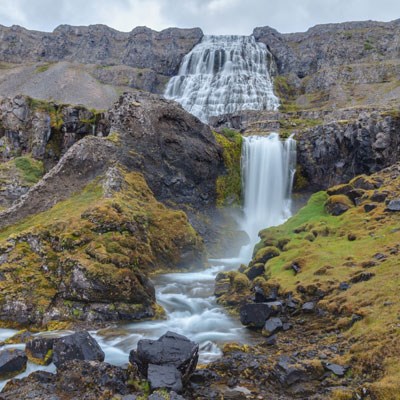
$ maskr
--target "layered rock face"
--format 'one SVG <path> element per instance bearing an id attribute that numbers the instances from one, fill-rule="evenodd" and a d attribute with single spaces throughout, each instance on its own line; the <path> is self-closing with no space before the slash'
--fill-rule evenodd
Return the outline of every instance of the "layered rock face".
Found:
<path id="1" fill-rule="evenodd" d="M 156 93 L 162 93 L 169 78 L 177 73 L 182 58 L 201 40 L 203 33 L 199 28 L 187 29 L 171 28 L 158 32 L 145 27 L 137 27 L 127 34 L 102 25 L 83 26 L 77 27 L 62 25 L 50 33 L 27 30 L 18 26 L 6 27 L 0 26 L 0 61 L 2 65 L 0 73 L 0 91 L 3 96 L 14 96 L 21 93 L 40 99 L 54 99 L 60 102 L 80 104 L 99 109 L 108 108 L 118 97 L 122 90 L 140 89 Z"/>
<path id="2" fill-rule="evenodd" d="M 104 25 L 93 25 L 86 27 L 76 27 L 62 24 L 51 33 L 30 31 L 18 26 L 0 27 L 0 36 L 1 40 L 0 55 L 1 62 L 22 63 L 40 61 L 54 62 L 63 61 L 78 61 L 84 64 L 119 65 L 125 65 L 141 69 L 148 68 L 152 69 L 157 73 L 168 76 L 175 74 L 184 55 L 188 53 L 194 45 L 198 43 L 203 35 L 199 28 L 185 29 L 171 28 L 158 32 L 145 27 L 137 27 L 129 33 L 119 32 Z"/>

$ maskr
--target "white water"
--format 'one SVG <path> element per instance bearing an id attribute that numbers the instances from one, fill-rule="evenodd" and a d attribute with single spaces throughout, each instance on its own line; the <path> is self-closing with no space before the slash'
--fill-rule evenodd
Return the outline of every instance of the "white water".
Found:
<path id="1" fill-rule="evenodd" d="M 296 141 L 291 137 L 285 141 L 281 141 L 278 134 L 273 133 L 266 137 L 258 136 L 245 137 L 243 141 L 242 156 L 242 171 L 244 202 L 244 217 L 241 223 L 241 227 L 249 235 L 249 244 L 242 247 L 239 258 L 246 262 L 250 261 L 254 245 L 259 241 L 258 234 L 260 230 L 281 224 L 291 216 L 291 192 L 296 164 Z"/>
<path id="2" fill-rule="evenodd" d="M 191 52 L 184 57 L 178 75 L 170 80 L 165 91 L 165 97 L 177 101 L 188 111 L 196 116 L 204 122 L 208 121 L 209 117 L 245 110 L 275 110 L 279 105 L 279 101 L 273 92 L 273 86 L 270 74 L 270 63 L 272 56 L 264 44 L 256 42 L 254 36 L 204 36 L 202 42 L 193 48 Z"/>

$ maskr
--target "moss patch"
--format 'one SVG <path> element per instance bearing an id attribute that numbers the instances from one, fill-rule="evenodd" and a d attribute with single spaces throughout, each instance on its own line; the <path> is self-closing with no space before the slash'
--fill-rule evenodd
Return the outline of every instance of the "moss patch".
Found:
<path id="1" fill-rule="evenodd" d="M 241 164 L 242 136 L 236 131 L 228 129 L 223 129 L 221 133 L 213 132 L 217 141 L 223 148 L 223 157 L 226 170 L 226 174 L 219 176 L 216 183 L 217 197 L 217 206 L 232 205 L 241 205 L 241 193 L 242 189 L 241 176 Z"/>

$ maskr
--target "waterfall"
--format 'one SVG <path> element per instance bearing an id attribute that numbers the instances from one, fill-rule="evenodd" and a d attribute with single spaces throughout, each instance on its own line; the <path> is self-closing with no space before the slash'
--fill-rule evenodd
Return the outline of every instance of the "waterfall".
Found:
<path id="1" fill-rule="evenodd" d="M 296 141 L 291 137 L 284 141 L 280 141 L 279 134 L 273 133 L 266 137 L 258 136 L 245 137 L 243 141 L 242 158 L 242 172 L 244 199 L 244 218 L 242 222 L 242 229 L 249 235 L 250 243 L 241 249 L 240 259 L 246 262 L 250 261 L 254 245 L 259 241 L 258 232 L 265 228 L 283 223 L 291 214 L 291 193 L 296 163 Z"/>
<path id="2" fill-rule="evenodd" d="M 273 85 L 270 75 L 270 67 L 272 56 L 264 44 L 256 42 L 254 36 L 204 36 L 202 42 L 195 46 L 190 53 L 185 56 L 182 63 L 178 74 L 169 81 L 165 93 L 166 98 L 176 100 L 188 111 L 196 116 L 204 122 L 208 121 L 209 117 L 245 110 L 275 110 L 279 104 L 278 98 L 273 94 Z"/>

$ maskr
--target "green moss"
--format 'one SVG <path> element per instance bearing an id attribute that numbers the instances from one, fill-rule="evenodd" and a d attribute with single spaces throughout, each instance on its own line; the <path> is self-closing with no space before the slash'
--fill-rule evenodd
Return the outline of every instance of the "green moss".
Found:
<path id="1" fill-rule="evenodd" d="M 240 168 L 242 145 L 242 136 L 237 132 L 233 130 L 224 129 L 221 134 L 214 132 L 215 137 L 218 143 L 222 146 L 223 152 L 223 157 L 226 170 L 225 174 L 218 177 L 216 182 L 217 198 L 217 206 L 232 205 L 241 205 L 241 199 L 242 184 L 241 179 L 241 166 Z"/>
<path id="2" fill-rule="evenodd" d="M 14 163 L 17 168 L 21 171 L 24 182 L 31 184 L 35 184 L 41 179 L 44 174 L 44 170 L 43 163 L 28 156 L 20 157 L 14 159 Z"/>
<path id="3" fill-rule="evenodd" d="M 35 73 L 42 73 L 47 71 L 53 64 L 54 63 L 47 63 L 39 66 L 35 69 Z"/>

